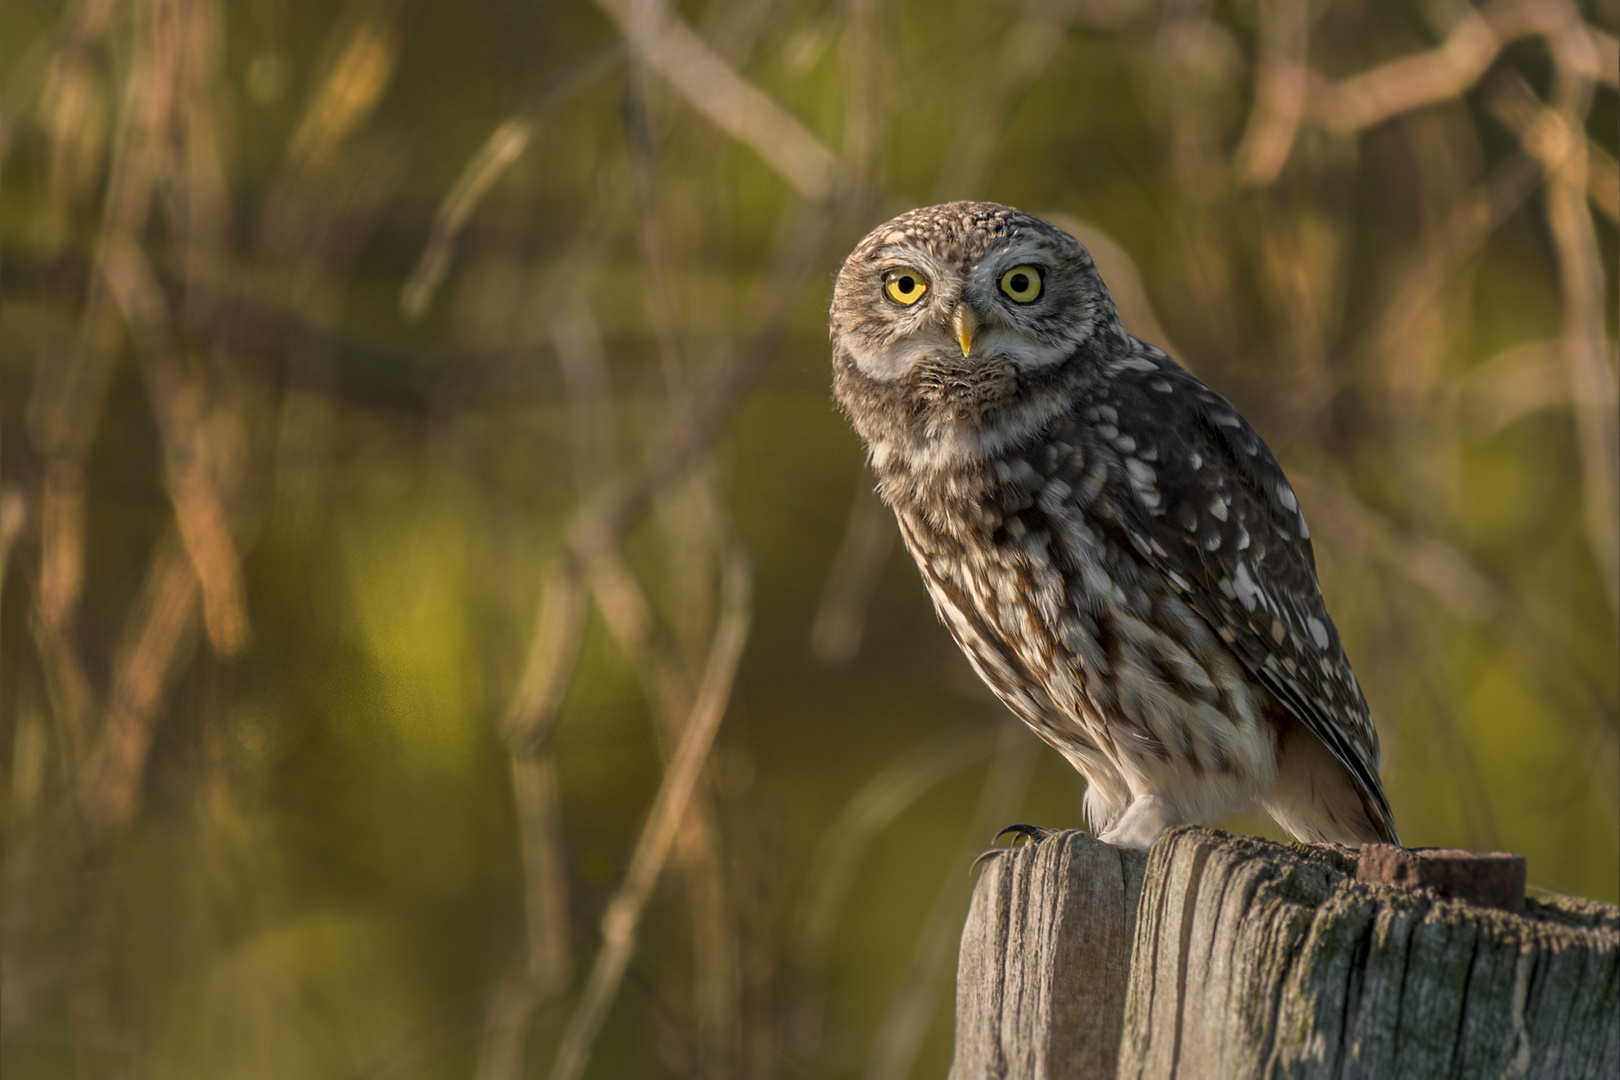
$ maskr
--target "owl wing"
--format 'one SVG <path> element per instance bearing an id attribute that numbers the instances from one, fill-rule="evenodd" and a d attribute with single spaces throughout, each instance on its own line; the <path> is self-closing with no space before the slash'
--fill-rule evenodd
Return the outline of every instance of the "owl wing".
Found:
<path id="1" fill-rule="evenodd" d="M 1378 777 L 1379 751 L 1370 713 L 1322 600 L 1308 529 L 1292 488 L 1262 438 L 1231 404 L 1157 349 L 1137 341 L 1133 355 L 1108 365 L 1112 378 L 1085 421 L 1093 429 L 1113 427 L 1129 493 L 1111 501 L 1113 517 L 1139 555 L 1165 575 L 1275 698 L 1322 742 L 1354 779 L 1369 817 L 1388 841 L 1397 842 L 1392 815 Z"/>

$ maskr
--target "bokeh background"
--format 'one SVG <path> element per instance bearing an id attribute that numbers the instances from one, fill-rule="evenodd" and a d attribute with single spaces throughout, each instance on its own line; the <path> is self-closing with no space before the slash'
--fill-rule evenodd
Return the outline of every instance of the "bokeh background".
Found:
<path id="1" fill-rule="evenodd" d="M 1380 727 L 1389 794 L 1406 843 L 1523 851 L 1533 887 L 1620 901 L 1620 672 L 1616 411 L 1616 0 L 1021 0 L 572 0 L 4 0 L 0 8 L 0 1046 L 6 1077 L 926 1077 L 948 1064 L 955 947 L 977 854 L 1008 821 L 1079 824 L 1081 780 L 999 708 L 941 630 L 829 396 L 825 312 L 838 262 L 861 234 L 896 211 L 946 198 L 989 197 L 1050 217 L 1090 244 L 1131 328 L 1171 351 L 1245 410 L 1289 469 L 1310 519 L 1324 588 Z M 1227 824 L 1276 835 L 1254 815 Z"/>

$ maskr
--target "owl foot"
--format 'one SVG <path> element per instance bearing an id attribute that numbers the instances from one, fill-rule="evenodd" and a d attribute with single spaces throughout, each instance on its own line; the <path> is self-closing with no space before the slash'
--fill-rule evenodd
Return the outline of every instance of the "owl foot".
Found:
<path id="1" fill-rule="evenodd" d="M 1166 799 L 1158 795 L 1146 794 L 1136 797 L 1114 823 L 1098 836 L 1099 840 L 1115 846 L 1145 850 L 1167 829 L 1181 822 L 1181 816 Z"/>
<path id="2" fill-rule="evenodd" d="M 1047 838 L 1054 831 L 1045 828 L 1023 823 L 1016 823 L 1006 827 L 995 835 L 997 840 L 1010 833 L 1025 837 L 1027 842 L 1026 846 L 1037 845 Z"/>

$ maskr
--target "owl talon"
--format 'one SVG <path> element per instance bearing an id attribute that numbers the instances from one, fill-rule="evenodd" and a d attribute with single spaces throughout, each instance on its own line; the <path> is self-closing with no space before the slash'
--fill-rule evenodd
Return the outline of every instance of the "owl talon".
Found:
<path id="1" fill-rule="evenodd" d="M 992 847 L 980 853 L 973 861 L 970 865 L 970 874 L 978 870 L 981 864 L 991 858 L 1005 854 L 1012 849 L 1000 847 Z"/>
<path id="2" fill-rule="evenodd" d="M 1052 831 L 1042 827 L 1023 823 L 1016 823 L 1006 827 L 995 835 L 997 840 L 1010 833 L 1026 837 L 1026 846 L 1038 845 L 1050 835 Z M 992 850 L 1009 850 L 997 848 Z"/>
<path id="3" fill-rule="evenodd" d="M 1008 826 L 997 833 L 994 839 L 998 840 L 1002 837 L 1010 833 L 1025 837 L 1026 841 L 1025 847 L 1037 845 L 1047 838 L 1052 831 L 1042 827 L 1021 823 L 1017 823 Z M 991 857 L 1004 854 L 1015 849 L 1016 840 L 1012 846 L 989 848 L 976 857 L 970 867 L 970 872 L 977 869 L 982 862 Z"/>

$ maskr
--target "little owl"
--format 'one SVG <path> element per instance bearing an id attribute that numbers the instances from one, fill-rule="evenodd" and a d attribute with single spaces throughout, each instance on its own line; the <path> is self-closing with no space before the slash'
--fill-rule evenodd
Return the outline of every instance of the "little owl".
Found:
<path id="1" fill-rule="evenodd" d="M 910 211 L 877 228 L 858 244 L 838 274 L 830 314 L 835 397 L 864 441 L 881 496 L 892 508 L 941 619 L 981 677 L 1009 707 L 1085 776 L 1085 813 L 1106 842 L 1145 848 L 1166 829 L 1258 801 L 1290 834 L 1304 841 L 1399 842 L 1379 776 L 1378 737 L 1319 590 L 1309 532 L 1294 492 L 1264 441 L 1232 405 L 1159 350 L 1127 333 L 1085 247 L 1061 230 L 1021 211 L 992 203 L 958 202 Z"/>

